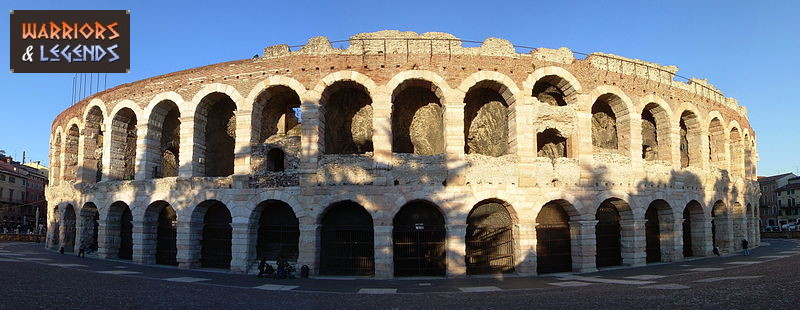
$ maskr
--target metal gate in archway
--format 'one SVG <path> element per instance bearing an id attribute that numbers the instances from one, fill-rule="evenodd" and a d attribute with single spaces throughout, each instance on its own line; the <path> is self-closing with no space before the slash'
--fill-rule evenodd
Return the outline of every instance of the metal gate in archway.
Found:
<path id="1" fill-rule="evenodd" d="M 691 215 L 690 209 L 688 207 L 683 210 L 683 217 L 684 221 L 682 225 L 683 225 L 683 257 L 689 257 L 693 256 L 693 252 L 692 248 L 693 246 L 692 242 Z"/>
<path id="2" fill-rule="evenodd" d="M 171 265 L 178 265 L 176 258 L 177 253 L 176 238 L 177 234 L 176 227 L 176 214 L 173 208 L 167 205 L 162 208 L 159 214 L 157 230 L 156 259 L 156 264 Z"/>
<path id="3" fill-rule="evenodd" d="M 320 264 L 320 274 L 333 275 L 374 276 L 374 230 L 371 216 L 363 207 L 352 201 L 346 201 L 331 205 L 322 220 L 320 234 L 321 243 Z"/>
<path id="4" fill-rule="evenodd" d="M 649 207 L 646 212 L 645 216 L 646 220 L 645 226 L 646 238 L 646 263 L 661 262 L 660 229 L 660 224 L 658 211 L 656 207 Z"/>
<path id="5" fill-rule="evenodd" d="M 393 226 L 394 272 L 394 276 L 444 276 L 446 271 L 446 250 L 445 243 L 446 231 L 442 214 L 433 206 L 423 202 L 413 202 L 403 206 L 394 219 Z"/>
<path id="6" fill-rule="evenodd" d="M 229 269 L 232 256 L 231 253 L 231 240 L 232 236 L 231 217 L 230 213 L 225 205 L 219 202 L 213 202 L 206 212 L 203 225 L 203 234 L 201 256 L 201 267 Z"/>
<path id="7" fill-rule="evenodd" d="M 120 245 L 118 253 L 118 258 L 128 260 L 132 259 L 133 249 L 133 237 L 132 233 L 133 227 L 132 220 L 132 216 L 130 208 L 126 207 L 122 213 L 120 224 Z"/>
<path id="8" fill-rule="evenodd" d="M 597 211 L 596 218 L 598 222 L 596 225 L 596 263 L 597 267 L 616 266 L 622 264 L 621 251 L 621 240 L 620 217 L 618 212 L 612 204 L 608 203 L 600 206 Z"/>
<path id="9" fill-rule="evenodd" d="M 466 246 L 465 264 L 469 275 L 489 273 L 514 272 L 514 260 L 512 219 L 505 206 L 497 202 L 489 202 L 476 206 L 471 212 L 467 219 L 467 224 L 465 240 Z"/>
<path id="10" fill-rule="evenodd" d="M 568 272 L 572 270 L 571 251 L 571 237 L 569 223 L 569 215 L 560 206 L 553 204 L 547 204 L 539 213 L 537 217 L 536 235 L 537 241 L 537 274 L 560 272 Z"/>

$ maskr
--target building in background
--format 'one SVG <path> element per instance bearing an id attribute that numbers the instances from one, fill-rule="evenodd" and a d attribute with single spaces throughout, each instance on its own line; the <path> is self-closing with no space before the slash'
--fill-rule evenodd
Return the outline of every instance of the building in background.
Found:
<path id="1" fill-rule="evenodd" d="M 763 177 L 757 177 L 762 194 L 759 201 L 760 227 L 779 225 L 780 209 L 778 202 L 779 201 L 776 190 L 789 184 L 789 180 L 798 177 L 792 173 L 786 173 L 777 175 Z M 785 201 L 780 204 L 788 203 Z"/>
<path id="2" fill-rule="evenodd" d="M 48 173 L 46 168 L 38 162 L 22 163 L 14 161 L 12 157 L 0 154 L 0 231 L 16 231 L 18 228 L 23 231 L 34 230 L 37 226 L 37 218 L 40 225 L 45 223 L 46 202 L 44 196 L 44 189 L 47 184 Z"/>

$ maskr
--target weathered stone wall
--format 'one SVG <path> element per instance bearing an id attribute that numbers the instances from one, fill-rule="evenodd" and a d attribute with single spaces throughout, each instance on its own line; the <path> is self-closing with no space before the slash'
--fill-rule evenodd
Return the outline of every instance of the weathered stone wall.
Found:
<path id="1" fill-rule="evenodd" d="M 392 277 L 392 218 L 407 202 L 424 200 L 436 205 L 446 219 L 448 276 L 464 276 L 465 222 L 473 207 L 484 201 L 503 201 L 514 223 L 514 259 L 518 275 L 536 274 L 536 216 L 543 205 L 553 202 L 569 214 L 575 272 L 595 269 L 595 212 L 609 198 L 622 215 L 624 265 L 644 264 L 644 213 L 654 200 L 664 200 L 674 215 L 663 220 L 675 228 L 685 207 L 697 205 L 699 218 L 692 220 L 692 236 L 699 256 L 710 253 L 711 208 L 721 204 L 728 233 L 757 241 L 754 212 L 733 213 L 733 206 L 757 203 L 755 132 L 750 128 L 745 109 L 701 79 L 683 83 L 674 81 L 675 68 L 599 53 L 578 61 L 568 49 L 539 49 L 519 55 L 509 41 L 491 38 L 479 47 L 465 48 L 450 34 L 387 31 L 353 36 L 347 50 L 333 48 L 326 38 L 315 38 L 295 52 L 283 45 L 266 48 L 263 58 L 228 62 L 164 75 L 110 89 L 77 103 L 55 118 L 51 143 L 52 179 L 47 191 L 49 222 L 62 223 L 66 206 L 96 205 L 100 216 L 100 241 L 117 232 L 106 219 L 116 201 L 129 205 L 134 219 L 134 261 L 151 262 L 145 215 L 150 205 L 167 203 L 177 211 L 179 262 L 184 268 L 198 265 L 202 202 L 216 200 L 227 206 L 233 218 L 232 272 L 253 271 L 254 227 L 258 221 L 256 206 L 267 200 L 280 200 L 290 205 L 300 223 L 300 251 L 297 263 L 319 267 L 319 223 L 329 205 L 346 199 L 358 203 L 374 218 L 375 268 L 377 277 Z M 79 127 L 78 167 L 97 162 L 105 181 L 93 183 L 84 178 L 72 179 L 74 172 L 66 168 L 67 132 L 73 123 Z M 181 116 L 159 126 L 149 126 L 160 112 L 154 107 L 167 99 L 177 104 Z M 285 171 L 271 171 L 266 163 L 271 148 L 285 151 Z M 678 228 L 664 244 L 668 260 L 677 260 L 682 237 Z M 170 162 L 170 177 L 158 178 L 143 172 L 160 160 Z M 730 145 L 734 128 L 741 143 Z M 94 154 L 88 141 L 95 141 L 100 154 Z M 115 245 L 101 244 L 110 256 Z M 50 234 L 48 244 L 64 239 Z M 174 148 L 175 158 L 163 155 Z"/>

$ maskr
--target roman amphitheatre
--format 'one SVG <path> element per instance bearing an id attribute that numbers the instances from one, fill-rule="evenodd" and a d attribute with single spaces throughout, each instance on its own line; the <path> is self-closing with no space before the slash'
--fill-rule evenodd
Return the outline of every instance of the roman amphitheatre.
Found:
<path id="1" fill-rule="evenodd" d="M 254 273 L 259 259 L 310 266 L 312 276 L 361 276 L 379 278 L 415 276 L 464 277 L 483 274 L 534 275 L 558 272 L 587 272 L 610 266 L 635 266 L 711 255 L 714 245 L 724 252 L 737 251 L 741 238 L 758 245 L 756 165 L 759 157 L 746 109 L 705 80 L 678 76 L 678 68 L 605 53 L 580 54 L 566 48 L 525 48 L 494 37 L 475 44 L 446 33 L 380 32 L 357 34 L 342 42 L 315 36 L 302 46 L 276 45 L 265 48 L 262 55 L 162 75 L 115 87 L 75 103 L 54 120 L 51 132 L 47 247 L 73 252 L 83 245 L 96 249 L 99 257 L 131 260 L 136 263 L 173 265 L 182 268 L 221 268 L 237 273 Z"/>

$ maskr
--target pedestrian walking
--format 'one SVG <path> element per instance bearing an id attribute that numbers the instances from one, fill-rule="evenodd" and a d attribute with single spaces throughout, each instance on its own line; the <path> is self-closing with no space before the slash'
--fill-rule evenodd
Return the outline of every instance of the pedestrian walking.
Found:
<path id="1" fill-rule="evenodd" d="M 85 258 L 85 253 L 86 249 L 85 242 L 81 242 L 81 244 L 79 250 L 78 257 L 80 257 Z"/>
<path id="2" fill-rule="evenodd" d="M 743 255 L 745 256 L 749 256 L 750 254 L 749 247 L 748 249 L 749 243 L 746 239 L 742 239 L 741 243 L 743 250 Z"/>
<path id="3" fill-rule="evenodd" d="M 715 246 L 714 245 L 712 251 L 716 256 L 720 256 L 720 252 L 718 248 Z"/>

